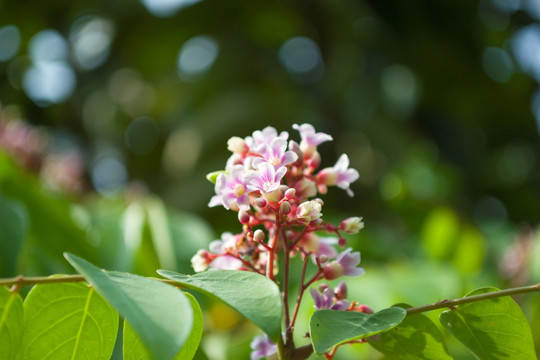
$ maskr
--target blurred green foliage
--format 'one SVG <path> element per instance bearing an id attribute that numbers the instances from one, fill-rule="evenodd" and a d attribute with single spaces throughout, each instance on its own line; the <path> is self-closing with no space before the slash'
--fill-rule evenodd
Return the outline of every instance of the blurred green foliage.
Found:
<path id="1" fill-rule="evenodd" d="M 532 1 L 346 1 L 338 2 L 276 1 L 263 4 L 237 0 L 171 1 L 169 10 L 157 1 L 0 1 L 0 167 L 0 277 L 72 272 L 61 254 L 67 250 L 105 268 L 153 276 L 158 267 L 191 274 L 189 258 L 222 232 L 239 230 L 235 213 L 206 206 L 214 190 L 204 174 L 225 168 L 227 138 L 246 135 L 270 125 L 298 140 L 290 125 L 307 122 L 334 137 L 334 144 L 321 146 L 322 166 L 331 166 L 342 152 L 348 153 L 352 166 L 361 172 L 353 200 L 334 188 L 323 198 L 325 218 L 337 221 L 346 216 L 363 216 L 367 227 L 357 236 L 349 238 L 350 244 L 361 252 L 367 275 L 351 281 L 351 293 L 377 310 L 402 301 L 416 305 L 462 295 L 475 286 L 488 285 L 506 287 L 540 281 L 540 236 L 538 231 L 540 208 L 540 108 L 537 87 L 540 66 L 519 49 L 537 49 L 539 15 Z M 223 359 L 209 348 L 227 347 L 234 358 L 246 358 L 253 328 L 242 321 L 229 321 L 223 327 L 208 301 L 209 327 L 217 330 L 202 348 L 212 360 Z M 530 295 L 532 300 L 521 299 L 528 320 L 539 317 L 538 295 Z M 311 302 L 304 302 L 306 327 Z M 25 120 L 29 128 L 7 126 Z"/>

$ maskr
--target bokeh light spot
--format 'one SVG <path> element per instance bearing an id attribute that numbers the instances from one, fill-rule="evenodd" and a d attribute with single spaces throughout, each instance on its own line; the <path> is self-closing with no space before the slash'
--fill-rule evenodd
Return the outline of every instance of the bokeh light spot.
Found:
<path id="1" fill-rule="evenodd" d="M 51 29 L 47 29 L 35 34 L 30 41 L 28 48 L 30 58 L 35 61 L 64 61 L 68 59 L 69 52 L 67 43 L 63 36 L 56 31 Z"/>
<path id="2" fill-rule="evenodd" d="M 414 107 L 418 94 L 418 85 L 414 74 L 407 67 L 400 65 L 392 65 L 384 69 L 381 76 L 381 82 L 385 104 L 388 110 L 399 113 L 411 111 Z"/>
<path id="3" fill-rule="evenodd" d="M 23 80 L 23 88 L 30 98 L 39 106 L 47 106 L 55 103 L 59 103 L 63 102 L 69 98 L 75 89 L 76 83 L 76 77 L 72 68 L 63 62 L 59 62 L 39 61 L 25 72 Z"/>
<path id="4" fill-rule="evenodd" d="M 392 173 L 387 173 L 381 180 L 379 185 L 382 197 L 387 200 L 391 200 L 397 198 L 402 192 L 403 187 L 403 183 L 400 178 L 400 177 Z"/>
<path id="5" fill-rule="evenodd" d="M 523 70 L 532 76 L 538 81 L 540 82 L 540 25 L 536 24 L 529 25 L 517 31 L 514 35 L 512 41 L 512 49 L 515 57 L 518 63 Z"/>
<path id="6" fill-rule="evenodd" d="M 184 8 L 193 5 L 201 0 L 141 0 L 141 2 L 151 14 L 157 17 L 167 17 L 171 16 L 175 14 L 179 11 Z"/>
<path id="7" fill-rule="evenodd" d="M 190 39 L 183 45 L 178 54 L 177 63 L 179 75 L 183 80 L 190 81 L 197 79 L 201 75 L 207 72 L 215 62 L 219 51 L 219 45 L 214 39 L 208 36 L 197 36 Z"/>
<path id="8" fill-rule="evenodd" d="M 106 155 L 105 156 L 99 157 L 93 166 L 91 175 L 93 184 L 96 190 L 101 194 L 105 196 L 111 196 L 123 187 L 127 180 L 127 172 L 124 164 L 116 155 Z"/>
<path id="9" fill-rule="evenodd" d="M 14 56 L 15 56 L 19 48 L 21 39 L 19 30 L 16 26 L 12 25 L 8 25 L 0 28 L 0 61 L 6 61 L 10 60 Z"/>
<path id="10" fill-rule="evenodd" d="M 312 40 L 305 37 L 294 37 L 294 38 L 287 40 L 281 47 L 279 51 L 279 58 L 284 67 L 286 68 L 296 81 L 303 83 L 314 83 L 320 80 L 324 73 L 324 67 L 319 46 Z"/>
<path id="11" fill-rule="evenodd" d="M 93 69 L 103 64 L 109 56 L 110 48 L 114 32 L 114 27 L 112 22 L 102 18 L 94 16 L 83 16 L 74 23 L 70 32 L 70 38 L 73 48 L 74 59 L 79 66 L 84 69 Z"/>
<path id="12" fill-rule="evenodd" d="M 159 127 L 155 120 L 149 117 L 139 117 L 141 118 L 134 119 L 128 126 L 125 132 L 125 141 L 128 148 L 134 153 L 138 155 L 143 155 L 148 153 L 157 145 L 159 137 Z"/>

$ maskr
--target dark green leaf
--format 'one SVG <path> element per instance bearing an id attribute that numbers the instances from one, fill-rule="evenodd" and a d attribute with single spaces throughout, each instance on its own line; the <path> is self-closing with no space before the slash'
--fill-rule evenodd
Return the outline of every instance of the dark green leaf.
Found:
<path id="1" fill-rule="evenodd" d="M 441 360 L 452 359 L 448 352 L 444 339 L 438 327 L 426 316 L 422 314 L 407 315 L 400 324 L 390 331 L 385 332 L 376 336 L 368 338 L 369 344 L 382 353 L 390 359 L 403 360 L 430 360 L 434 359 Z M 404 304 L 396 305 L 397 306 L 405 309 L 411 306 Z"/>
<path id="2" fill-rule="evenodd" d="M 96 359 L 109 360 L 113 351 L 118 327 L 118 314 L 95 290 L 82 283 L 60 283 L 34 286 L 24 301 L 24 334 L 21 358 L 25 360 L 62 359 Z"/>
<path id="3" fill-rule="evenodd" d="M 445 328 L 480 359 L 536 359 L 532 336 L 530 327 L 518 304 L 513 301 L 511 297 L 501 297 L 460 305 L 455 309 L 444 311 L 440 316 L 440 321 Z M 494 288 L 479 288 L 466 296 L 481 294 L 499 290 Z"/>
<path id="4" fill-rule="evenodd" d="M 275 341 L 280 336 L 283 307 L 280 291 L 276 284 L 264 276 L 253 272 L 226 270 L 215 270 L 201 273 L 191 276 L 184 275 L 165 270 L 157 270 L 160 275 L 178 282 L 184 286 L 216 297 L 243 315 L 257 325 Z"/>
<path id="5" fill-rule="evenodd" d="M 328 351 L 335 346 L 347 342 L 364 338 L 392 329 L 402 321 L 406 315 L 406 311 L 398 307 L 384 309 L 372 315 L 350 311 L 320 310 L 313 313 L 311 317 L 309 326 L 312 344 L 316 353 L 321 354 Z"/>
<path id="6" fill-rule="evenodd" d="M 193 308 L 194 314 L 194 321 L 193 328 L 189 337 L 180 351 L 174 358 L 174 360 L 188 360 L 193 358 L 199 346 L 202 337 L 203 327 L 203 317 L 201 309 L 195 298 L 190 293 L 185 293 L 189 300 Z M 127 321 L 124 322 L 123 341 L 123 360 L 147 360 L 151 359 L 147 350 L 142 343 Z"/>
<path id="7" fill-rule="evenodd" d="M 23 329 L 23 303 L 18 293 L 11 293 L 6 287 L 0 287 L 0 360 L 9 360 L 16 359 L 20 348 L 20 343 L 22 339 Z"/>
<path id="8" fill-rule="evenodd" d="M 182 347 L 191 333 L 193 321 L 193 311 L 189 300 L 180 290 L 160 282 L 128 273 L 110 272 L 101 270 L 84 260 L 71 254 L 65 254 L 66 258 L 92 285 L 133 327 L 135 331 L 145 345 L 153 359 L 160 360 L 172 359 Z"/>
<path id="9" fill-rule="evenodd" d="M 19 251 L 27 232 L 28 224 L 27 214 L 25 208 L 20 204 L 0 197 L 0 219 L 2 219 L 2 224 L 0 227 L 0 276 L 10 277 L 16 275 L 16 267 Z"/>

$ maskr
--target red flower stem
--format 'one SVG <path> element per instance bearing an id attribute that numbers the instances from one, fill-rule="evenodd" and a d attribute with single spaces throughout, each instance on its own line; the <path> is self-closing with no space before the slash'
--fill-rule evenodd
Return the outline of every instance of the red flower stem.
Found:
<path id="1" fill-rule="evenodd" d="M 303 294 L 306 288 L 304 284 L 307 266 L 309 259 L 309 258 L 306 254 L 302 253 L 303 259 L 304 261 L 301 275 L 300 284 L 301 284 L 297 298 L 292 318 L 288 326 L 287 331 L 293 332 L 294 326 L 298 313 Z"/>

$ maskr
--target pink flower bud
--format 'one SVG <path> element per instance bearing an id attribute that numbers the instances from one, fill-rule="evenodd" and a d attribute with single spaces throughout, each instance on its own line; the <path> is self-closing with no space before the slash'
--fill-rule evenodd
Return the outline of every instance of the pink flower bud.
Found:
<path id="1" fill-rule="evenodd" d="M 333 168 L 325 168 L 320 171 L 317 175 L 317 180 L 325 185 L 329 186 L 333 186 L 337 184 L 338 176 L 338 175 L 337 171 Z"/>
<path id="2" fill-rule="evenodd" d="M 354 308 L 354 312 L 355 311 L 368 314 L 373 314 L 374 312 L 370 307 L 364 304 L 363 305 L 359 305 Z"/>
<path id="3" fill-rule="evenodd" d="M 361 217 L 351 217 L 344 220 L 340 223 L 340 229 L 345 232 L 351 234 L 355 234 L 359 232 L 364 226 L 364 224 Z"/>
<path id="4" fill-rule="evenodd" d="M 325 266 L 323 274 L 325 279 L 329 280 L 333 280 L 338 278 L 342 276 L 344 273 L 344 268 L 339 262 L 335 261 L 333 261 Z"/>
<path id="5" fill-rule="evenodd" d="M 346 282 L 342 281 L 341 281 L 337 287 L 335 288 L 335 292 L 336 298 L 339 300 L 348 298 L 347 297 L 347 292 L 348 294 Z"/>
<path id="6" fill-rule="evenodd" d="M 267 202 L 264 198 L 260 197 L 262 198 L 257 198 L 254 200 L 254 204 L 258 207 L 262 209 L 267 206 Z"/>
<path id="7" fill-rule="evenodd" d="M 240 210 L 238 213 L 238 219 L 241 224 L 248 224 L 250 221 L 250 217 L 249 213 L 243 210 Z"/>
<path id="8" fill-rule="evenodd" d="M 322 208 L 320 202 L 314 201 L 307 201 L 299 205 L 296 212 L 296 217 L 299 222 L 306 224 L 308 224 L 315 220 L 316 220 L 322 216 L 321 210 Z"/>
<path id="9" fill-rule="evenodd" d="M 286 197 L 289 201 L 290 200 L 294 198 L 296 193 L 296 189 L 294 188 L 290 188 L 286 190 L 284 196 L 285 194 L 285 199 Z"/>
<path id="10" fill-rule="evenodd" d="M 318 290 L 321 294 L 322 293 L 328 288 L 330 287 L 327 284 L 323 283 L 318 286 Z"/>
<path id="11" fill-rule="evenodd" d="M 326 255 L 322 255 L 318 257 L 319 262 L 320 264 L 324 264 L 328 261 L 328 257 Z"/>
<path id="12" fill-rule="evenodd" d="M 347 240 L 344 238 L 339 238 L 338 243 L 339 246 L 343 248 L 346 247 L 347 243 Z"/>

